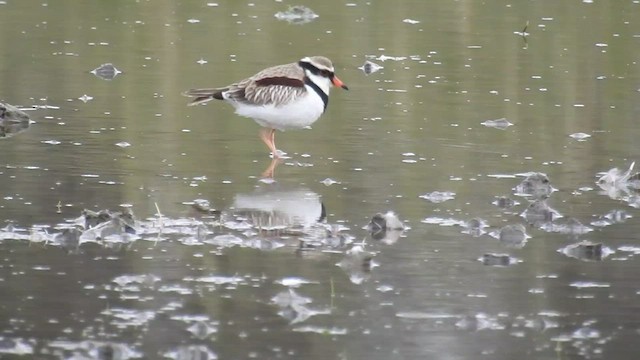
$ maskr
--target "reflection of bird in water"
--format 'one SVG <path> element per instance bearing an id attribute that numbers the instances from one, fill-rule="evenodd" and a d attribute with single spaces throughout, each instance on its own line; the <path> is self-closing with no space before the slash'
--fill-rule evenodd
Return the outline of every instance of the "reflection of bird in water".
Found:
<path id="1" fill-rule="evenodd" d="M 324 206 L 318 194 L 302 187 L 292 188 L 283 187 L 282 184 L 270 184 L 257 189 L 254 193 L 244 194 L 237 194 L 234 199 L 233 206 L 233 213 L 237 216 L 242 216 L 252 223 L 257 229 L 268 230 L 306 228 L 314 225 L 324 220 L 326 215 Z"/>
<path id="2" fill-rule="evenodd" d="M 193 89 L 186 91 L 183 95 L 196 98 L 188 105 L 195 105 L 204 103 L 214 99 L 223 100 L 233 105 L 238 115 L 251 118 L 264 128 L 260 130 L 260 138 L 267 146 L 275 158 L 280 156 L 275 145 L 275 130 L 301 129 L 311 125 L 323 114 L 327 106 L 329 98 L 329 92 L 332 85 L 338 87 L 349 89 L 334 73 L 334 66 L 328 58 L 321 56 L 303 57 L 297 62 L 267 68 L 248 78 L 222 88 Z"/>
<path id="3" fill-rule="evenodd" d="M 264 178 L 273 178 L 274 176 L 276 167 L 282 162 L 282 158 L 276 158 L 274 157 L 271 161 L 268 167 L 263 171 L 262 176 Z"/>

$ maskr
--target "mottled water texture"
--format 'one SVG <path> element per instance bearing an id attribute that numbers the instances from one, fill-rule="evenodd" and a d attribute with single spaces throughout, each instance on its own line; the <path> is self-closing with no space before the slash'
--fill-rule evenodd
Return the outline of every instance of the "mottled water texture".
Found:
<path id="1" fill-rule="evenodd" d="M 0 1 L 0 102 L 15 105 L 0 107 L 0 146 L 0 359 L 630 359 L 640 352 L 640 282 L 640 215 L 638 123 L 640 8 L 638 1 L 332 1 L 292 3 L 276 1 Z M 287 157 L 272 161 L 256 135 L 260 127 L 221 102 L 188 108 L 181 94 L 185 89 L 229 84 L 271 66 L 315 55 L 328 56 L 351 92 L 332 91 L 326 111 L 313 128 L 278 133 L 278 146 Z"/>

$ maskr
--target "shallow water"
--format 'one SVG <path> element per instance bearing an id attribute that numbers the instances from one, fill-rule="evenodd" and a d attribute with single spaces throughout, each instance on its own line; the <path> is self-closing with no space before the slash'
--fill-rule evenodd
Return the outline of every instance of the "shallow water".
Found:
<path id="1" fill-rule="evenodd" d="M 640 4 L 634 1 L 598 2 L 337 2 L 307 3 L 318 16 L 303 24 L 291 24 L 273 16 L 290 5 L 280 2 L 101 2 L 0 0 L 0 101 L 23 107 L 34 122 L 24 131 L 0 140 L 0 249 L 1 253 L 0 357 L 51 358 L 145 358 L 466 359 L 559 358 L 624 359 L 640 352 L 638 302 L 639 200 L 635 189 L 620 184 L 598 187 L 599 173 L 618 167 L 623 172 L 640 157 L 638 125 L 640 76 L 636 49 L 640 36 Z M 329 56 L 350 91 L 334 90 L 326 113 L 311 129 L 277 134 L 277 145 L 290 156 L 275 168 L 275 183 L 260 180 L 271 162 L 253 121 L 235 116 L 231 107 L 220 102 L 191 108 L 179 93 L 191 87 L 223 86 L 269 66 L 316 54 Z M 110 224 L 83 234 L 82 209 L 122 211 L 122 204 L 135 214 L 134 235 Z M 528 210 L 534 199 L 515 189 L 530 171 L 546 174 L 554 190 L 545 201 Z M 365 228 L 373 214 L 395 211 L 408 229 L 374 237 Z M 108 62 L 121 72 L 106 80 L 90 72 Z M 367 76 L 360 68 L 367 60 L 384 67 Z M 193 210 L 195 199 L 207 199 L 213 211 Z M 491 204 L 504 195 L 516 203 L 506 209 Z M 505 231 L 504 226 L 524 224 L 525 234 Z"/>

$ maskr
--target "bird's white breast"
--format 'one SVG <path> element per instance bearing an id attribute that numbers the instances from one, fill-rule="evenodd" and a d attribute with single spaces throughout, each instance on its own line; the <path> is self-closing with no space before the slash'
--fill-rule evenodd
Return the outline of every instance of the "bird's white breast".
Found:
<path id="1" fill-rule="evenodd" d="M 238 115 L 254 119 L 261 126 L 282 130 L 303 128 L 312 124 L 321 116 L 324 111 L 324 103 L 318 94 L 310 87 L 305 85 L 307 92 L 303 95 L 293 101 L 282 104 L 273 104 L 260 106 L 244 103 L 230 102 L 234 106 Z"/>

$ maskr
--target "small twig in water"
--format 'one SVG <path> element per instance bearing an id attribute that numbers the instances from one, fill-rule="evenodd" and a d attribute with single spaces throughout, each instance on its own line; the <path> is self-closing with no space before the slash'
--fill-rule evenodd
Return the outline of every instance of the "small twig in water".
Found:
<path id="1" fill-rule="evenodd" d="M 159 231 L 155 241 L 154 246 L 157 245 L 158 242 L 163 231 L 163 216 L 161 212 L 157 203 L 158 202 L 154 202 L 155 207 L 156 207 L 157 212 L 156 216 L 157 215 L 159 219 Z"/>
<path id="2" fill-rule="evenodd" d="M 331 276 L 330 281 L 330 290 L 331 288 L 330 297 L 330 308 L 333 309 L 334 307 L 335 291 L 333 279 Z"/>

